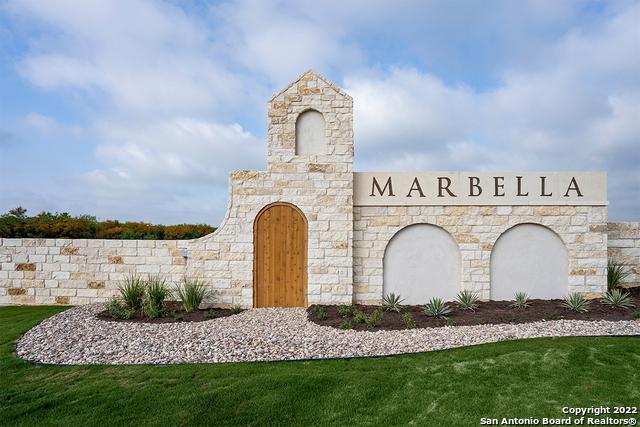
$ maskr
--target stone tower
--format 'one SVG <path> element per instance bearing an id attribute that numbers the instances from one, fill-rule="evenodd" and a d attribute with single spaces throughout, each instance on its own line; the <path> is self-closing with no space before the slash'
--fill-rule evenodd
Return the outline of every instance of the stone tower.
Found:
<path id="1" fill-rule="evenodd" d="M 188 270 L 212 283 L 220 301 L 252 306 L 254 298 L 254 223 L 259 212 L 273 203 L 286 203 L 296 206 L 304 215 L 307 222 L 307 304 L 324 303 L 351 303 L 353 294 L 353 130 L 353 99 L 318 73 L 309 70 L 270 99 L 268 115 L 267 171 L 236 171 L 231 174 L 231 188 L 230 203 L 224 222 L 215 233 L 198 241 L 189 259 Z"/>

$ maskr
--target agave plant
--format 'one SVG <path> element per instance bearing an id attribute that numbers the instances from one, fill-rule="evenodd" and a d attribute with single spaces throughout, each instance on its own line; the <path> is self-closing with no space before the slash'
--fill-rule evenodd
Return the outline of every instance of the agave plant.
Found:
<path id="1" fill-rule="evenodd" d="M 574 292 L 567 295 L 562 303 L 562 306 L 576 312 L 586 312 L 590 309 L 591 302 L 587 299 L 579 292 Z"/>
<path id="2" fill-rule="evenodd" d="M 603 297 L 601 301 L 603 304 L 608 305 L 614 308 L 628 308 L 635 307 L 629 293 L 623 291 L 619 289 L 614 289 L 608 291 Z"/>
<path id="3" fill-rule="evenodd" d="M 401 303 L 404 299 L 394 293 L 388 293 L 383 296 L 383 303 L 382 303 L 384 310 L 389 311 L 393 311 L 400 312 Z"/>
<path id="4" fill-rule="evenodd" d="M 455 296 L 456 304 L 463 310 L 473 310 L 479 307 L 478 306 L 479 298 L 477 294 L 468 290 L 463 290 L 458 293 L 456 297 Z"/>
<path id="5" fill-rule="evenodd" d="M 524 309 L 530 306 L 529 299 L 529 295 L 525 292 L 516 292 L 515 295 L 515 299 L 513 304 L 511 305 L 513 308 Z"/>
<path id="6" fill-rule="evenodd" d="M 609 261 L 607 265 L 607 288 L 609 292 L 619 287 L 622 283 L 624 279 L 630 275 L 630 271 L 628 270 L 627 266 L 623 264 L 619 264 L 612 261 Z"/>
<path id="7" fill-rule="evenodd" d="M 429 301 L 424 307 L 423 311 L 425 315 L 432 317 L 439 318 L 446 318 L 447 315 L 451 313 L 452 309 L 449 305 L 444 302 L 441 298 L 433 297 Z"/>

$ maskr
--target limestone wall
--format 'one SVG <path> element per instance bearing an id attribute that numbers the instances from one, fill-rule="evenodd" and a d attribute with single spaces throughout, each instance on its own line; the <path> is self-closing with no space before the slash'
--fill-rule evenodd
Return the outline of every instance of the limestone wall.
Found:
<path id="1" fill-rule="evenodd" d="M 532 223 L 543 225 L 557 233 L 567 247 L 569 258 L 569 281 L 568 290 L 589 293 L 600 293 L 606 290 L 607 222 L 607 206 L 408 206 L 383 206 L 379 207 L 354 207 L 354 298 L 357 302 L 368 303 L 379 302 L 383 294 L 383 264 L 384 252 L 388 242 L 400 229 L 411 224 L 422 223 L 434 224 L 449 232 L 459 245 L 461 256 L 461 289 L 468 289 L 476 292 L 484 299 L 490 299 L 490 259 L 493 246 L 502 233 L 517 224 Z"/>
<path id="2" fill-rule="evenodd" d="M 180 253 L 180 248 L 189 242 L 181 241 L 62 239 L 6 239 L 0 239 L 0 304 L 82 304 L 108 300 L 117 294 L 118 286 L 128 274 L 159 274 L 171 281 L 180 281 L 186 271 L 186 260 Z"/>
<path id="3" fill-rule="evenodd" d="M 608 253 L 609 259 L 616 263 L 626 265 L 629 270 L 630 275 L 624 279 L 623 283 L 627 286 L 640 286 L 640 222 L 617 222 L 608 224 Z"/>

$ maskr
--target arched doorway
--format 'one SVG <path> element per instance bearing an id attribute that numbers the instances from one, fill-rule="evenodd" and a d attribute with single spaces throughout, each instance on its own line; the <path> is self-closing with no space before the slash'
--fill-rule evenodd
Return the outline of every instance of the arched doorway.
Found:
<path id="1" fill-rule="evenodd" d="M 292 204 L 277 202 L 264 207 L 257 215 L 254 225 L 254 307 L 305 307 L 307 302 L 307 222 L 302 212 Z"/>
<path id="2" fill-rule="evenodd" d="M 414 224 L 400 230 L 393 236 L 387 245 L 384 256 L 383 285 L 384 293 L 394 292 L 404 298 L 404 303 L 413 305 L 424 304 L 432 297 L 438 297 L 448 301 L 453 300 L 460 288 L 460 255 L 458 244 L 448 232 L 437 226 L 429 224 Z"/>
<path id="3" fill-rule="evenodd" d="M 556 299 L 563 298 L 568 290 L 568 254 L 565 245 L 558 235 L 547 227 L 536 224 L 519 224 L 505 231 L 497 240 L 492 250 L 491 257 L 491 289 L 490 294 L 492 300 L 513 300 L 515 292 L 524 291 L 532 298 L 545 299 Z"/>

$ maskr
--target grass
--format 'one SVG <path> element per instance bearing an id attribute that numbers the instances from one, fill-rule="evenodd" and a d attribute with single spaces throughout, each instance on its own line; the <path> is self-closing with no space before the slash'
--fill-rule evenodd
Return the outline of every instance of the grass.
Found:
<path id="1" fill-rule="evenodd" d="M 514 341 L 436 352 L 383 358 L 295 362 L 154 366 L 83 366 L 75 367 L 36 365 L 16 359 L 12 354 L 17 338 L 35 324 L 63 309 L 58 307 L 5 307 L 0 312 L 0 425 L 162 425 L 316 425 L 479 425 L 479 417 L 562 417 L 560 410 L 563 406 L 636 406 L 640 399 L 640 338 L 631 337 L 561 338 Z"/>

